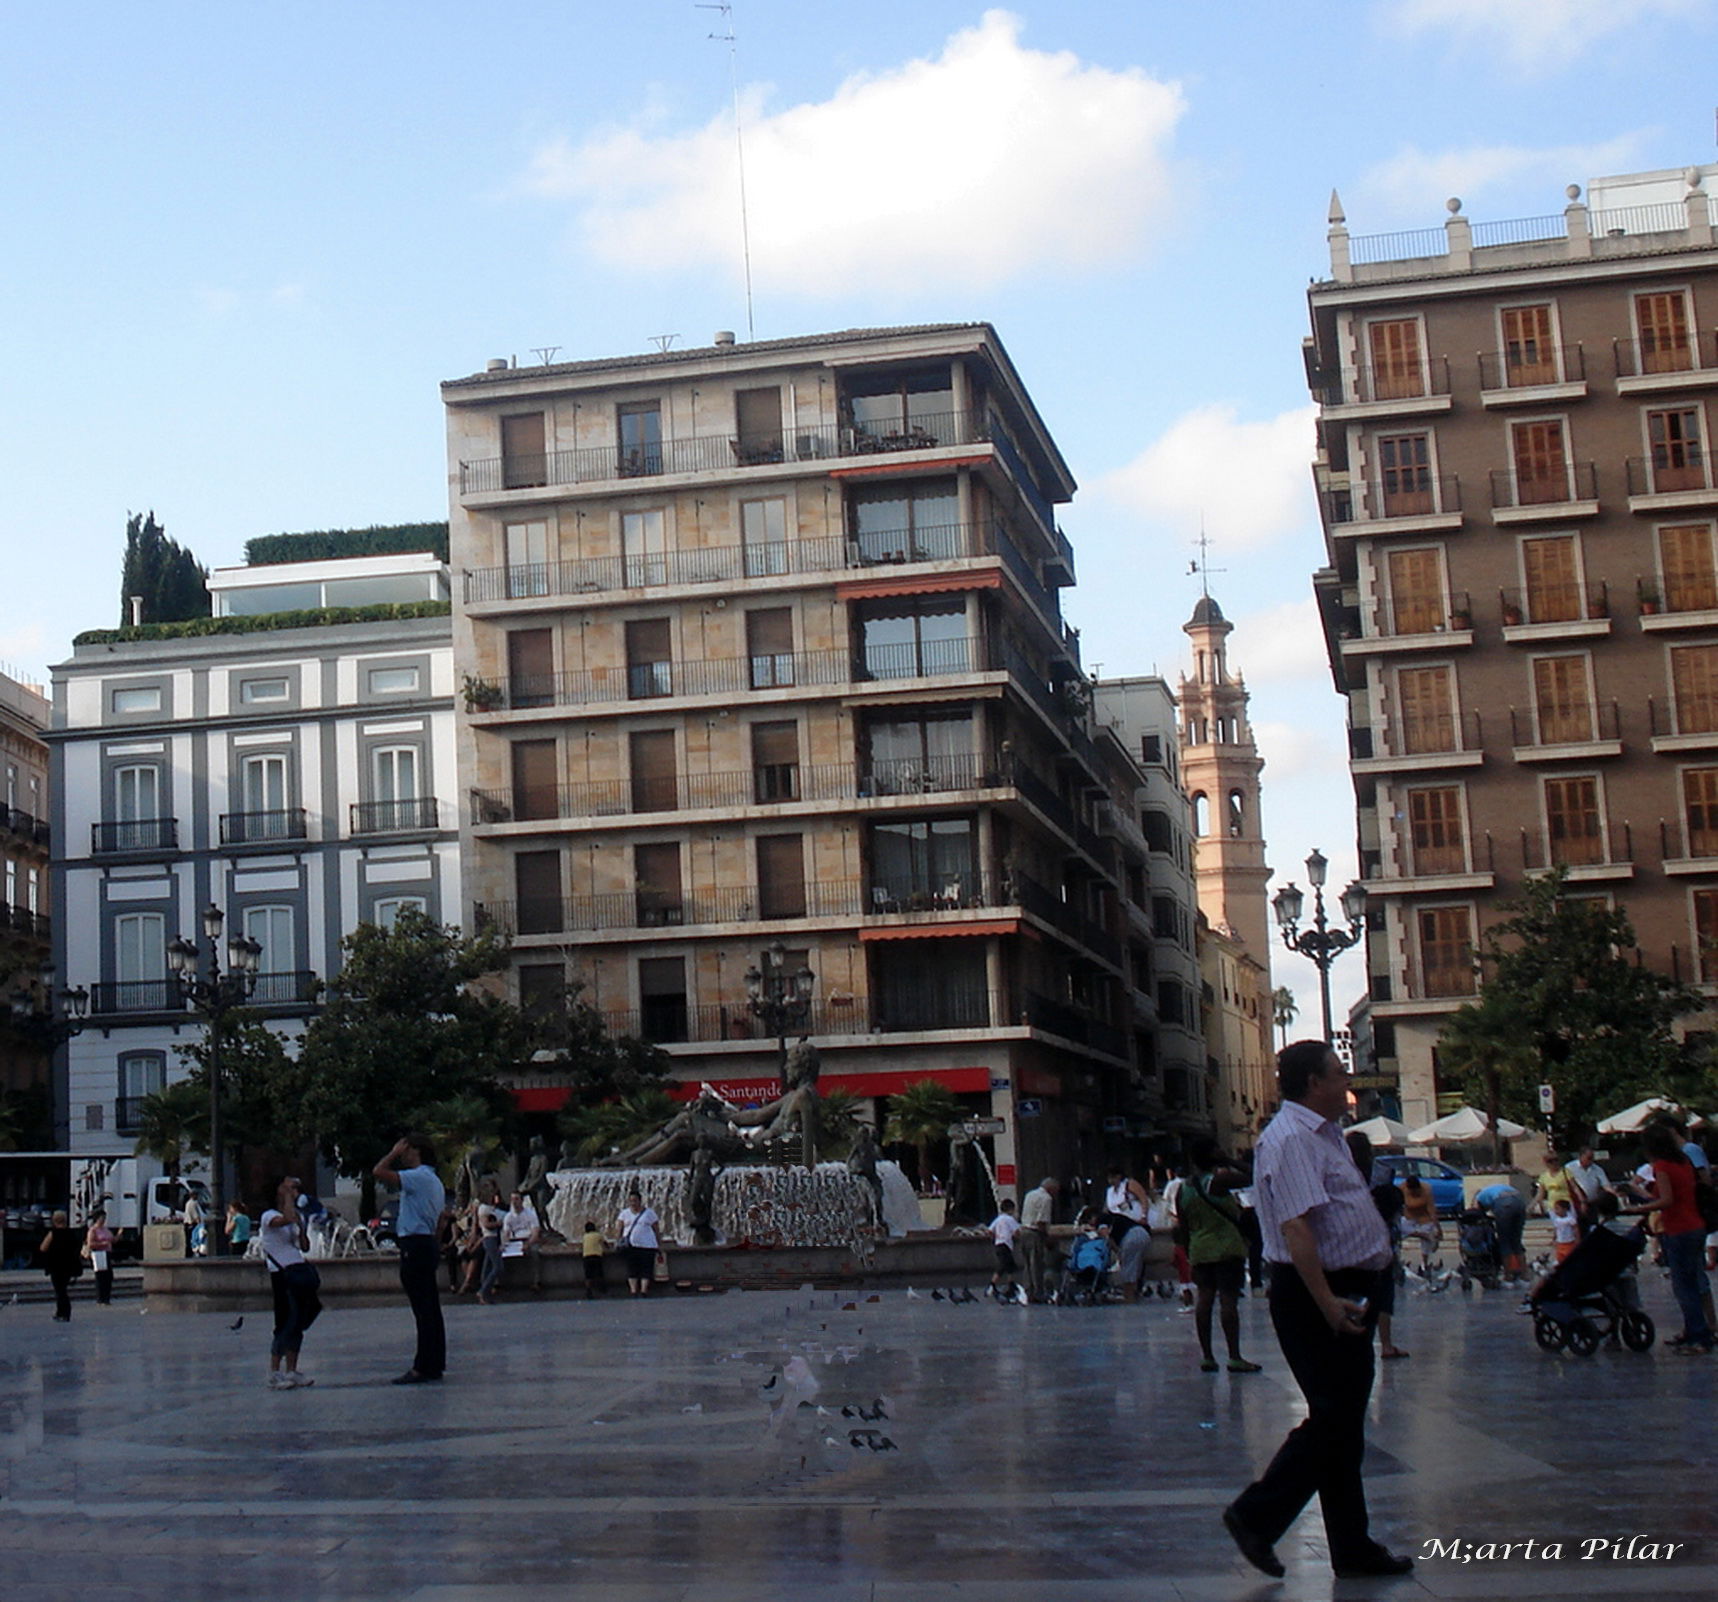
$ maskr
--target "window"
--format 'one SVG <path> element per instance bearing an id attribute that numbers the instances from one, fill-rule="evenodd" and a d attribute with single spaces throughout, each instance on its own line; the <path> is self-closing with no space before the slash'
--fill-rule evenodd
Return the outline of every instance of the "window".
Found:
<path id="1" fill-rule="evenodd" d="M 519 852 L 514 856 L 514 867 L 517 910 L 517 932 L 522 935 L 560 932 L 563 927 L 560 855 L 556 850 Z"/>
<path id="2" fill-rule="evenodd" d="M 792 721 L 754 723 L 750 729 L 754 782 L 754 798 L 759 804 L 797 800 L 800 796 L 799 739 L 797 723 Z"/>
<path id="3" fill-rule="evenodd" d="M 1690 857 L 1718 857 L 1718 768 L 1687 768 L 1682 774 L 1684 809 L 1688 835 L 1687 848 Z"/>
<path id="4" fill-rule="evenodd" d="M 1718 983 L 1718 888 L 1694 889 L 1691 898 L 1699 980 L 1703 984 Z"/>
<path id="5" fill-rule="evenodd" d="M 512 709 L 553 704 L 555 693 L 553 635 L 550 629 L 511 630 L 507 636 L 508 681 L 508 703 Z"/>
<path id="6" fill-rule="evenodd" d="M 1525 582 L 1526 620 L 1531 623 L 1579 620 L 1585 611 L 1579 573 L 1578 537 L 1571 535 L 1526 538 L 1521 545 L 1522 568 Z"/>
<path id="7" fill-rule="evenodd" d="M 736 460 L 743 465 L 777 462 L 783 460 L 782 399 L 779 386 L 736 391 L 735 397 L 737 438 L 735 444 Z"/>
<path id="8" fill-rule="evenodd" d="M 246 908 L 243 915 L 243 933 L 259 943 L 262 949 L 258 961 L 258 971 L 262 974 L 278 974 L 291 972 L 297 967 L 296 954 L 294 909 L 289 905 L 269 905 Z"/>
<path id="9" fill-rule="evenodd" d="M 114 921 L 114 970 L 116 981 L 115 1011 L 135 1011 L 166 1007 L 172 1004 L 173 986 L 167 975 L 165 956 L 166 940 L 165 916 L 159 912 L 136 912 L 118 915 Z"/>
<path id="10" fill-rule="evenodd" d="M 419 750 L 414 746 L 376 747 L 372 752 L 372 797 L 379 802 L 410 802 L 419 797 Z"/>
<path id="11" fill-rule="evenodd" d="M 976 939 L 940 939 L 936 964 L 927 964 L 913 941 L 885 942 L 871 947 L 871 986 L 877 1026 L 886 1031 L 986 1027 L 990 1022 L 984 941 Z"/>
<path id="12" fill-rule="evenodd" d="M 1600 812 L 1598 779 L 1592 776 L 1564 776 L 1544 779 L 1544 799 L 1550 863 L 1554 865 L 1579 865 L 1599 863 L 1606 860 Z"/>
<path id="13" fill-rule="evenodd" d="M 868 792 L 874 796 L 939 791 L 971 785 L 976 781 L 976 763 L 973 753 L 974 726 L 971 713 L 965 709 L 947 714 L 926 713 L 914 716 L 879 715 L 868 719 L 863 728 L 862 748 Z"/>
<path id="14" fill-rule="evenodd" d="M 116 1131 L 123 1134 L 134 1134 L 141 1130 L 143 1118 L 142 1104 L 148 1098 L 163 1091 L 166 1086 L 166 1065 L 164 1056 L 158 1052 L 133 1052 L 120 1055 L 117 1062 L 118 1080 L 115 1120 Z"/>
<path id="15" fill-rule="evenodd" d="M 638 963 L 641 1033 L 646 1040 L 656 1043 L 684 1042 L 688 1037 L 688 1003 L 684 957 L 641 958 Z"/>
<path id="16" fill-rule="evenodd" d="M 1538 740 L 1542 746 L 1586 742 L 1594 738 L 1592 701 L 1589 682 L 1589 662 L 1584 654 L 1536 658 L 1531 664 Z"/>
<path id="17" fill-rule="evenodd" d="M 567 985 L 563 965 L 557 962 L 552 964 L 522 963 L 516 969 L 520 1010 L 536 1030 L 536 1039 L 543 1045 L 567 1043 L 566 1022 Z"/>
<path id="18" fill-rule="evenodd" d="M 1674 613 L 1718 609 L 1718 568 L 1714 561 L 1712 527 L 1710 523 L 1663 526 L 1658 532 L 1666 611 Z"/>
<path id="19" fill-rule="evenodd" d="M 288 802 L 286 757 L 278 752 L 246 756 L 242 759 L 240 779 L 241 811 L 249 814 L 280 813 L 286 810 Z"/>
<path id="20" fill-rule="evenodd" d="M 1515 483 L 1515 504 L 1519 506 L 1564 502 L 1570 499 L 1569 474 L 1563 422 L 1557 419 L 1514 422 L 1510 428 L 1511 453 Z"/>
<path id="21" fill-rule="evenodd" d="M 1411 850 L 1411 873 L 1416 876 L 1462 873 L 1467 866 L 1462 810 L 1462 793 L 1459 786 L 1408 790 L 1406 798 Z"/>
<path id="22" fill-rule="evenodd" d="M 1376 442 L 1384 516 L 1393 517 L 1431 514 L 1435 509 L 1430 462 L 1430 435 L 1423 433 L 1381 436 Z"/>
<path id="23" fill-rule="evenodd" d="M 541 486 L 547 484 L 545 414 L 537 412 L 501 417 L 500 422 L 503 489 Z"/>
<path id="24" fill-rule="evenodd" d="M 871 831 L 872 911 L 887 912 L 982 904 L 976 899 L 976 836 L 973 821 L 967 817 L 876 824 Z"/>
<path id="25" fill-rule="evenodd" d="M 415 666 L 377 667 L 368 670 L 367 679 L 369 693 L 375 695 L 413 693 L 420 688 L 420 670 Z"/>
<path id="26" fill-rule="evenodd" d="M 1373 322 L 1368 327 L 1372 378 L 1369 399 L 1388 400 L 1419 396 L 1426 393 L 1420 350 L 1420 335 L 1418 319 L 1409 319 Z"/>
<path id="27" fill-rule="evenodd" d="M 116 688 L 111 693 L 112 711 L 116 714 L 158 713 L 163 708 L 163 693 L 159 686 Z"/>
<path id="28" fill-rule="evenodd" d="M 1682 734 L 1718 732 L 1718 646 L 1705 645 L 1676 648 L 1671 651 L 1672 692 L 1675 706 L 1677 732 Z"/>
<path id="29" fill-rule="evenodd" d="M 1474 994 L 1474 981 L 1471 910 L 1464 906 L 1421 908 L 1414 914 L 1418 930 L 1424 994 L 1430 997 Z"/>
<path id="30" fill-rule="evenodd" d="M 1552 310 L 1549 303 L 1505 308 L 1499 313 L 1503 350 L 1505 387 L 1522 387 L 1557 383 L 1559 379 L 1557 356 L 1552 333 Z"/>
<path id="31" fill-rule="evenodd" d="M 1402 754 L 1407 755 L 1454 751 L 1459 748 L 1454 708 L 1453 670 L 1448 665 L 1399 670 L 1397 684 L 1401 723 Z"/>
<path id="32" fill-rule="evenodd" d="M 890 447 L 957 442 L 954 398 L 949 368 L 944 366 L 923 371 L 903 374 L 855 375 L 844 383 L 846 405 L 860 445 Z"/>
<path id="33" fill-rule="evenodd" d="M 621 404 L 617 409 L 618 455 L 618 476 L 631 477 L 661 474 L 663 467 L 660 401 Z"/>
<path id="34" fill-rule="evenodd" d="M 428 916 L 428 903 L 424 897 L 407 895 L 382 898 L 374 901 L 371 921 L 381 929 L 391 930 L 402 913 L 408 910 Z"/>
<path id="35" fill-rule="evenodd" d="M 240 704 L 251 705 L 286 702 L 290 697 L 290 685 L 287 678 L 243 679 L 240 684 Z"/>
<path id="36" fill-rule="evenodd" d="M 150 823 L 162 817 L 160 768 L 152 764 L 122 766 L 114 770 L 114 816 L 119 823 L 127 825 Z M 132 829 L 119 831 L 121 836 L 115 843 L 115 849 L 135 849 L 154 842 L 154 833 Z"/>
<path id="37" fill-rule="evenodd" d="M 673 693 L 671 621 L 665 618 L 626 622 L 625 637 L 628 672 L 628 694 L 630 699 L 665 698 Z"/>
<path id="38" fill-rule="evenodd" d="M 548 525 L 545 520 L 505 524 L 504 537 L 506 576 L 506 595 L 510 598 L 546 595 L 550 593 L 548 566 Z"/>
<path id="39" fill-rule="evenodd" d="M 795 665 L 793 653 L 793 616 L 789 607 L 749 611 L 746 615 L 746 634 L 750 687 L 754 689 L 794 685 Z"/>
<path id="40" fill-rule="evenodd" d="M 656 927 L 678 925 L 685 921 L 680 844 L 676 842 L 639 844 L 634 847 L 634 864 L 637 900 L 637 922 L 640 927 Z"/>
<path id="41" fill-rule="evenodd" d="M 804 863 L 804 843 L 802 834 L 791 834 L 758 836 L 756 846 L 760 915 L 764 918 L 800 918 L 806 916 L 807 905 Z"/>
<path id="42" fill-rule="evenodd" d="M 628 735 L 631 807 L 634 812 L 673 811 L 678 806 L 678 790 L 676 736 L 673 730 L 633 731 Z"/>
<path id="43" fill-rule="evenodd" d="M 558 774 L 556 741 L 552 740 L 515 741 L 509 749 L 512 785 L 512 816 L 521 821 L 549 819 L 558 816 Z"/>
<path id="44" fill-rule="evenodd" d="M 871 678 L 884 679 L 938 676 L 971 671 L 973 655 L 964 598 L 939 596 L 932 598 L 906 598 L 862 603 L 859 612 L 863 672 Z"/>
<path id="45" fill-rule="evenodd" d="M 626 586 L 632 587 L 663 584 L 666 580 L 666 517 L 661 508 L 622 513 L 621 524 Z"/>
<path id="46" fill-rule="evenodd" d="M 849 504 L 851 536 L 858 558 L 865 563 L 903 562 L 968 556 L 960 538 L 958 493 L 955 481 L 938 479 L 855 489 Z"/>
<path id="47" fill-rule="evenodd" d="M 1392 632 L 1398 635 L 1429 633 L 1443 629 L 1446 621 L 1441 566 L 1441 551 L 1435 547 L 1389 551 L 1387 562 Z"/>
<path id="48" fill-rule="evenodd" d="M 1695 366 L 1685 298 L 1681 292 L 1636 294 L 1634 301 L 1636 323 L 1639 331 L 1640 371 L 1646 374 L 1686 371 Z"/>
<path id="49" fill-rule="evenodd" d="M 1156 809 L 1148 808 L 1141 813 L 1140 820 L 1142 830 L 1148 849 L 1153 852 L 1168 854 L 1173 853 L 1173 826 L 1170 817 L 1165 813 Z"/>
<path id="50" fill-rule="evenodd" d="M 741 502 L 741 512 L 744 570 L 747 577 L 779 575 L 789 572 L 786 527 L 786 501 L 780 498 Z"/>
<path id="51" fill-rule="evenodd" d="M 1652 468 L 1652 489 L 1655 494 L 1706 488 L 1706 473 L 1700 410 L 1696 407 L 1650 410 L 1646 416 Z"/>

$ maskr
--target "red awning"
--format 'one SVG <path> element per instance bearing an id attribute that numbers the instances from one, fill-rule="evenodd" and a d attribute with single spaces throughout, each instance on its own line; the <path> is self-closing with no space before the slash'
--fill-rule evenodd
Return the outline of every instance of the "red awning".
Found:
<path id="1" fill-rule="evenodd" d="M 860 941 L 894 940 L 951 937 L 969 937 L 1013 934 L 1021 931 L 1020 919 L 1001 919 L 930 924 L 909 924 L 862 928 L 859 933 Z"/>
<path id="2" fill-rule="evenodd" d="M 913 475 L 947 474 L 951 469 L 966 466 L 980 466 L 992 460 L 992 453 L 987 452 L 958 458 L 942 457 L 936 459 L 902 462 L 894 459 L 864 466 L 831 468 L 828 476 L 836 480 L 883 475 L 894 477 Z"/>
<path id="3" fill-rule="evenodd" d="M 1001 583 L 1000 568 L 989 568 L 950 573 L 946 572 L 918 577 L 903 576 L 837 584 L 836 591 L 838 599 L 846 601 L 917 594 L 953 592 L 999 588 Z"/>

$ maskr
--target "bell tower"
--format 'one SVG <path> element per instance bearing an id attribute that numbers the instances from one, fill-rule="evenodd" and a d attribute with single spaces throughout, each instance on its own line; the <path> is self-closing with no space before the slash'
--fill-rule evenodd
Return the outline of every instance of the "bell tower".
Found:
<path id="1" fill-rule="evenodd" d="M 1192 805 L 1195 834 L 1195 878 L 1199 907 L 1211 925 L 1232 931 L 1269 976 L 1271 946 L 1264 839 L 1260 810 L 1260 777 L 1263 766 L 1247 717 L 1248 695 L 1242 679 L 1229 671 L 1225 645 L 1233 627 L 1207 592 L 1183 629 L 1192 642 L 1193 672 L 1182 676 L 1179 686 L 1181 766 L 1183 783 Z"/>

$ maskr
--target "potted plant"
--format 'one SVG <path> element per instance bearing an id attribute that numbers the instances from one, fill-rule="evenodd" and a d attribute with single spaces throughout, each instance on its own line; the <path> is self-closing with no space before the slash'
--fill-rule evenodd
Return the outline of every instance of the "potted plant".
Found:
<path id="1" fill-rule="evenodd" d="M 1455 631 L 1465 631 L 1470 629 L 1472 625 L 1470 610 L 1464 603 L 1452 607 L 1450 614 L 1450 628 Z"/>
<path id="2" fill-rule="evenodd" d="M 1521 625 L 1523 618 L 1522 609 L 1517 602 L 1506 600 L 1502 603 L 1502 619 L 1505 627 L 1513 627 Z"/>
<path id="3" fill-rule="evenodd" d="M 504 690 L 500 684 L 473 676 L 468 673 L 463 676 L 463 695 L 467 712 L 488 712 L 501 708 L 505 699 Z"/>
<path id="4" fill-rule="evenodd" d="M 1639 608 L 1642 615 L 1656 615 L 1660 609 L 1660 597 L 1656 588 L 1649 585 L 1644 585 L 1639 588 Z"/>

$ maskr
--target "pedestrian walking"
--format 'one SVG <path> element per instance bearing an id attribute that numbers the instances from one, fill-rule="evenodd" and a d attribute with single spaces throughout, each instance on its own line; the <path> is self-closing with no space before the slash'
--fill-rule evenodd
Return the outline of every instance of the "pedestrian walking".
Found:
<path id="1" fill-rule="evenodd" d="M 628 1193 L 627 1205 L 618 1216 L 618 1236 L 625 1253 L 629 1295 L 642 1298 L 648 1294 L 654 1275 L 659 1242 L 657 1232 L 658 1216 L 654 1209 L 645 1207 L 640 1190 L 634 1189 Z"/>
<path id="2" fill-rule="evenodd" d="M 1046 1177 L 1025 1197 L 1020 1216 L 1020 1230 L 1017 1240 L 1021 1255 L 1028 1295 L 1036 1302 L 1046 1299 L 1051 1288 L 1048 1282 L 1050 1267 L 1050 1234 L 1059 1184 L 1054 1178 Z"/>
<path id="3" fill-rule="evenodd" d="M 401 1138 L 372 1171 L 378 1180 L 401 1191 L 396 1233 L 400 1262 L 400 1282 L 410 1304 L 416 1328 L 416 1349 L 411 1367 L 393 1381 L 396 1385 L 441 1382 L 446 1367 L 446 1342 L 437 1275 L 437 1232 L 446 1204 L 446 1192 L 436 1171 L 433 1143 L 424 1135 L 410 1134 Z"/>
<path id="4" fill-rule="evenodd" d="M 315 1381 L 298 1370 L 303 1336 L 321 1312 L 319 1271 L 303 1255 L 310 1245 L 307 1227 L 297 1208 L 301 1181 L 288 1175 L 276 1187 L 274 1206 L 264 1211 L 259 1221 L 259 1237 L 270 1280 L 274 1311 L 274 1325 L 267 1385 L 272 1390 L 306 1389 Z"/>
<path id="5" fill-rule="evenodd" d="M 1659 1239 L 1670 1274 L 1672 1291 L 1683 1320 L 1682 1334 L 1668 1343 L 1683 1355 L 1705 1355 L 1713 1350 L 1715 1337 L 1704 1310 L 1703 1299 L 1706 1288 L 1704 1268 L 1705 1227 L 1695 1197 L 1696 1170 L 1683 1151 L 1676 1132 L 1667 1123 L 1648 1123 L 1643 1133 L 1643 1144 L 1652 1169 L 1654 1193 L 1644 1201 L 1621 1210 L 1633 1214 L 1657 1214 Z"/>
<path id="6" fill-rule="evenodd" d="M 245 1255 L 252 1235 L 252 1221 L 239 1202 L 235 1200 L 228 1202 L 225 1227 L 230 1254 L 241 1257 Z"/>
<path id="7" fill-rule="evenodd" d="M 37 1250 L 37 1261 L 49 1278 L 53 1289 L 55 1309 L 52 1321 L 69 1323 L 71 1318 L 70 1285 L 82 1274 L 84 1266 L 82 1234 L 70 1228 L 67 1212 L 58 1209 L 51 1216 L 49 1231 L 44 1236 Z"/>
<path id="8" fill-rule="evenodd" d="M 1282 1106 L 1262 1136 L 1255 1153 L 1254 1198 L 1270 1265 L 1268 1295 L 1272 1321 L 1286 1360 L 1307 1402 L 1307 1416 L 1286 1438 L 1265 1471 L 1223 1513 L 1223 1523 L 1248 1563 L 1274 1578 L 1285 1572 L 1273 1548 L 1315 1494 L 1319 1497 L 1333 1570 L 1338 1577 L 1388 1577 L 1409 1573 L 1413 1559 L 1393 1554 L 1371 1537 L 1362 1476 L 1366 1414 L 1374 1377 L 1372 1304 L 1390 1260 L 1389 1234 L 1335 1122 L 1347 1107 L 1347 1071 L 1325 1041 L 1301 1041 L 1284 1048 L 1277 1061 Z"/>
<path id="9" fill-rule="evenodd" d="M 1016 1301 L 1016 1261 L 1014 1243 L 1021 1227 L 1013 1199 L 1000 1201 L 998 1212 L 989 1225 L 995 1261 L 989 1292 L 992 1298 L 1009 1303 Z"/>
<path id="10" fill-rule="evenodd" d="M 1213 1312 L 1216 1307 L 1227 1349 L 1229 1372 L 1242 1374 L 1260 1372 L 1260 1365 L 1246 1359 L 1241 1351 L 1238 1304 L 1246 1276 L 1247 1242 L 1240 1225 L 1241 1207 L 1232 1194 L 1243 1176 L 1207 1142 L 1194 1151 L 1193 1173 L 1178 1190 L 1178 1204 L 1188 1229 L 1188 1256 L 1195 1289 L 1195 1326 L 1203 1372 L 1215 1372 L 1220 1368 L 1213 1351 Z"/>
<path id="11" fill-rule="evenodd" d="M 111 1306 L 114 1279 L 112 1257 L 115 1241 L 114 1231 L 107 1227 L 105 1210 L 98 1208 L 92 1213 L 82 1246 L 82 1255 L 93 1270 L 97 1306 Z"/>
<path id="12" fill-rule="evenodd" d="M 501 1276 L 503 1247 L 502 1232 L 504 1216 L 498 1187 L 493 1179 L 485 1179 L 477 1209 L 477 1221 L 480 1234 L 482 1273 L 477 1300 L 484 1305 L 493 1305 L 496 1300 L 495 1290 Z"/>
<path id="13" fill-rule="evenodd" d="M 1381 1360 L 1407 1359 L 1412 1354 L 1395 1343 L 1393 1333 L 1396 1283 L 1399 1271 L 1399 1251 L 1401 1236 L 1401 1221 L 1405 1208 L 1404 1195 L 1387 1173 L 1376 1173 L 1372 1143 L 1364 1133 L 1350 1129 L 1345 1138 L 1358 1170 L 1367 1181 L 1370 1193 L 1389 1234 L 1391 1259 L 1387 1272 L 1382 1276 L 1375 1303 L 1378 1355 Z"/>

